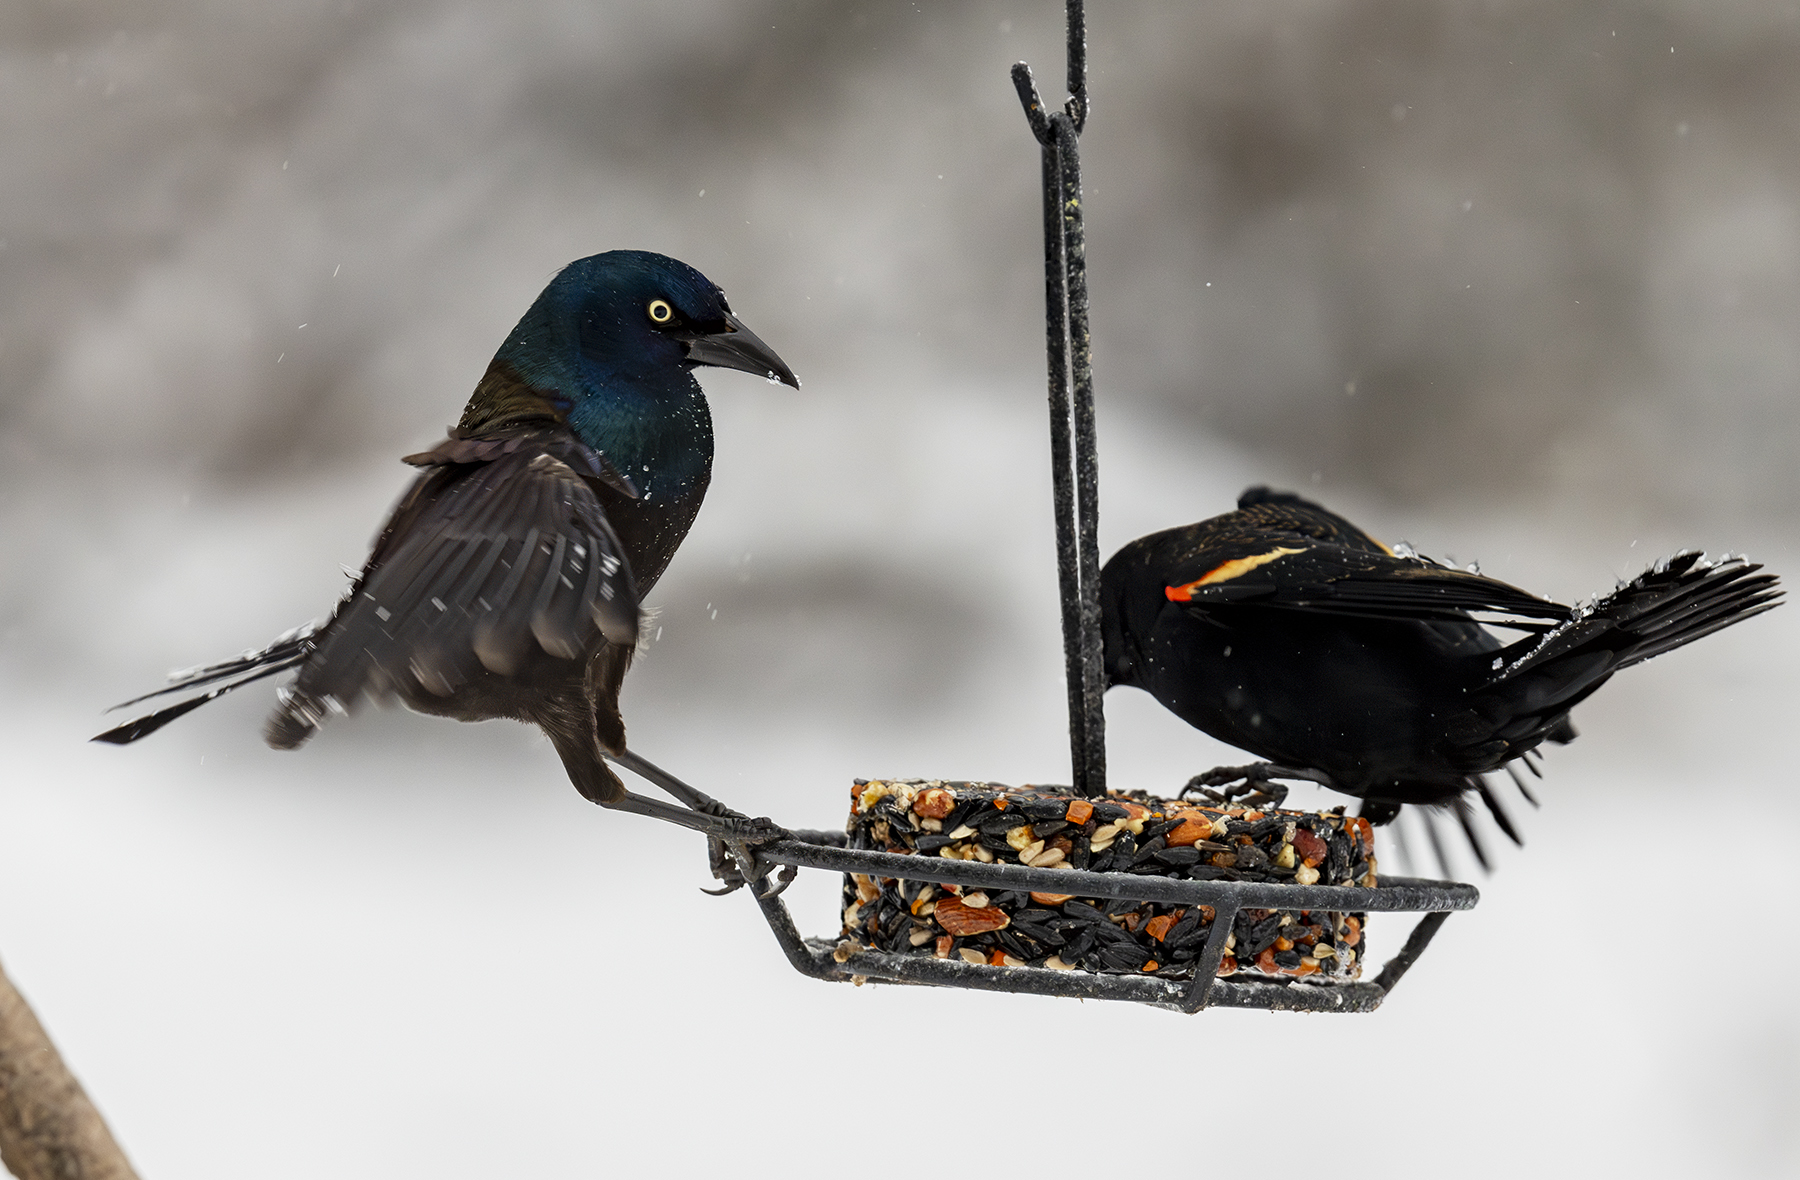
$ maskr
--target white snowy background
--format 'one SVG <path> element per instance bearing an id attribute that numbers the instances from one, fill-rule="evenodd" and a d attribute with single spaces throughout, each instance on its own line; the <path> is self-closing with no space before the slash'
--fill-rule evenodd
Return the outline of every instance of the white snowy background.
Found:
<path id="1" fill-rule="evenodd" d="M 1455 918 L 1383 1010 L 1366 1018 L 1215 1011 L 1193 1018 L 1118 1005 L 816 984 L 790 972 L 746 898 L 708 899 L 698 840 L 583 803 L 534 731 L 369 712 L 289 755 L 259 744 L 268 688 L 244 690 L 128 750 L 86 744 L 109 704 L 326 611 L 409 473 L 395 459 L 438 438 L 519 313 L 560 264 L 609 247 L 657 248 L 698 265 L 803 376 L 801 392 L 709 372 L 720 451 L 709 505 L 655 597 L 661 630 L 624 695 L 634 746 L 729 801 L 800 827 L 837 824 L 857 774 L 1062 781 L 1067 775 L 1045 458 L 1036 156 L 1005 72 L 1021 58 L 1060 96 L 1060 4 L 753 3 L 14 1 L 0 8 L 0 953 L 147 1179 L 423 1176 L 1114 1174 L 1211 1165 L 1369 1176 L 1796 1175 L 1800 1085 L 1794 894 L 1800 611 L 1789 608 L 1624 675 L 1576 713 L 1581 741 L 1550 752 L 1541 811 L 1515 803 L 1529 846 L 1501 850 L 1476 912 Z M 1800 571 L 1800 8 L 1787 0 L 1233 0 L 1095 6 L 1087 174 L 1102 448 L 1103 547 L 1221 511 L 1252 481 L 1311 490 L 1382 535 L 1568 600 L 1684 546 L 1746 551 L 1787 575 Z M 1108 701 L 1114 782 L 1166 790 L 1229 755 L 1139 694 Z M 790 896 L 803 928 L 831 930 L 834 879 L 809 873 Z M 1308 1127 L 1232 1152 L 1226 1119 L 1281 1126 Z M 1395 950 L 1405 930 L 1377 921 L 1373 957 Z"/>

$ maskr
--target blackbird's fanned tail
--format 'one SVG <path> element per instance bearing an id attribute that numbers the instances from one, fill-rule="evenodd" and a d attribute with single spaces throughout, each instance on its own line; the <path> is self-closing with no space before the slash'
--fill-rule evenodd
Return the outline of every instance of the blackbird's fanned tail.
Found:
<path id="1" fill-rule="evenodd" d="M 1437 828 L 1430 808 L 1420 808 L 1419 812 L 1428 837 L 1429 842 L 1443 879 L 1452 879 L 1454 874 L 1450 865 L 1449 858 Z"/>
<path id="2" fill-rule="evenodd" d="M 1542 806 L 1517 770 L 1512 760 L 1502 765 L 1522 796 L 1536 809 Z M 1527 766 L 1530 767 L 1530 762 L 1526 761 Z M 1526 759 L 1519 759 L 1514 761 L 1523 761 Z"/>
<path id="3" fill-rule="evenodd" d="M 1473 810 L 1467 801 L 1466 795 L 1458 795 L 1451 800 L 1449 805 L 1477 861 L 1484 872 L 1491 872 L 1491 866 L 1486 850 L 1475 829 Z"/>
<path id="4" fill-rule="evenodd" d="M 1517 846 L 1522 847 L 1524 842 L 1507 813 L 1483 776 L 1472 776 L 1474 787 L 1498 827 Z"/>
<path id="5" fill-rule="evenodd" d="M 1783 597 L 1775 576 L 1738 557 L 1710 563 L 1700 552 L 1687 551 L 1670 558 L 1579 610 L 1567 623 L 1549 633 L 1507 669 L 1508 677 L 1566 656 L 1590 644 L 1614 652 L 1608 673 L 1660 655 L 1773 608 Z"/>

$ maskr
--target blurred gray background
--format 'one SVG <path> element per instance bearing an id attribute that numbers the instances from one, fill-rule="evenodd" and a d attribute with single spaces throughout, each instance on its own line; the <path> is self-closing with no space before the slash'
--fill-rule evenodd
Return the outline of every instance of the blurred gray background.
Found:
<path id="1" fill-rule="evenodd" d="M 511 323 L 562 263 L 610 247 L 656 248 L 698 265 L 802 375 L 802 392 L 709 372 L 720 457 L 702 520 L 654 596 L 658 632 L 624 694 L 634 746 L 731 802 L 799 826 L 837 823 L 853 775 L 1066 779 L 1045 449 L 1037 157 L 1005 73 L 1021 58 L 1060 96 L 1061 9 L 1057 3 L 96 3 L 13 0 L 0 19 L 0 951 L 147 1178 L 775 1173 L 795 1147 L 877 1177 L 931 1167 L 1116 1168 L 1118 1111 L 1210 1127 L 1223 1107 L 1344 1116 L 1345 1134 L 1291 1150 L 1352 1175 L 1796 1175 L 1800 1018 L 1784 999 L 1800 950 L 1762 902 L 1793 888 L 1797 615 L 1789 608 L 1626 675 L 1577 712 L 1583 740 L 1550 756 L 1542 811 L 1516 806 L 1527 835 L 1381 1013 L 1363 1018 L 1153 1012 L 1019 998 L 826 987 L 790 974 L 745 898 L 706 899 L 698 841 L 583 804 L 533 731 L 367 713 L 287 756 L 258 744 L 268 689 L 250 688 L 128 751 L 84 745 L 106 705 L 326 611 L 408 475 L 395 458 L 440 438 Z M 1096 4 L 1090 18 L 1094 111 L 1084 143 L 1102 444 L 1103 547 L 1224 510 L 1251 481 L 1309 489 L 1380 534 L 1565 599 L 1597 592 L 1672 549 L 1745 550 L 1785 574 L 1800 569 L 1800 4 L 1233 0 L 1202 5 Z M 1166 790 L 1231 755 L 1136 694 L 1108 701 L 1115 782 Z M 810 874 L 791 895 L 803 928 L 832 929 L 832 879 Z M 1397 948 L 1405 927 L 1376 922 L 1376 959 Z"/>

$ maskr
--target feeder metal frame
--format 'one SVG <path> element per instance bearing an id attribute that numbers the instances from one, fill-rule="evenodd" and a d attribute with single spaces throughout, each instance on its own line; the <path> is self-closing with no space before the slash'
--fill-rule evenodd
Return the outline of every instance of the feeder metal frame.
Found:
<path id="1" fill-rule="evenodd" d="M 849 848 L 844 833 L 796 830 L 789 838 L 746 850 L 758 906 L 792 966 L 818 980 L 894 983 L 1144 1003 L 1190 1014 L 1211 1007 L 1368 1013 L 1378 1007 L 1428 946 L 1451 912 L 1474 909 L 1480 894 L 1468 884 L 1394 877 L 1372 888 L 1175 879 L 1153 876 L 972 862 Z M 1061 110 L 1047 114 L 1027 63 L 1013 65 L 1010 74 L 1041 152 L 1052 483 L 1074 790 L 1088 798 L 1106 795 L 1103 650 L 1099 598 L 1097 458 L 1078 138 L 1088 116 L 1084 0 L 1066 0 L 1069 96 Z M 802 937 L 777 890 L 766 888 L 777 866 L 817 869 L 978 889 L 1030 891 L 1214 908 L 1214 918 L 1189 980 L 1044 968 L 995 966 L 869 949 L 856 942 Z M 1371 981 L 1219 979 L 1216 974 L 1236 915 L 1245 908 L 1424 914 L 1400 950 Z"/>
<path id="2" fill-rule="evenodd" d="M 797 831 L 788 839 L 757 847 L 754 854 L 761 872 L 783 865 L 990 890 L 1038 891 L 1169 904 L 1211 906 L 1215 914 L 1190 982 L 1145 975 L 1113 975 L 1028 967 L 999 967 L 867 949 L 854 942 L 802 937 L 780 896 L 763 896 L 758 885 L 758 904 L 777 941 L 795 969 L 812 978 L 830 981 L 897 983 L 1143 1003 L 1191 1014 L 1209 1006 L 1365 1013 L 1378 1007 L 1424 950 L 1451 912 L 1474 909 L 1479 891 L 1467 884 L 1394 877 L 1374 888 L 1243 882 L 1182 880 L 1153 876 L 992 864 L 848 848 L 842 832 Z M 1371 912 L 1424 912 L 1424 918 L 1372 982 L 1239 981 L 1215 976 L 1237 913 L 1246 908 Z"/>

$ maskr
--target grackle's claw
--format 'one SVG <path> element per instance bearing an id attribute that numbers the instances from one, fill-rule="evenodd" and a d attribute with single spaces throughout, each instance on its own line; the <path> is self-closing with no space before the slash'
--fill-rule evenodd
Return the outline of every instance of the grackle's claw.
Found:
<path id="1" fill-rule="evenodd" d="M 719 842 L 730 854 L 726 863 L 713 862 L 714 875 L 726 883 L 722 893 L 729 893 L 746 884 L 759 884 L 768 874 L 769 870 L 758 863 L 754 850 L 758 846 L 789 838 L 791 834 L 767 817 L 747 818 L 739 816 L 724 821 L 734 833 L 720 837 Z M 785 889 L 787 881 L 783 881 L 774 893 L 763 896 L 772 896 Z"/>
<path id="2" fill-rule="evenodd" d="M 712 896 L 726 896 L 744 887 L 748 883 L 727 847 L 724 840 L 716 837 L 708 837 L 708 854 L 709 868 L 713 878 L 724 883 L 718 890 L 702 888 L 702 892 Z"/>
<path id="3" fill-rule="evenodd" d="M 779 872 L 774 875 L 775 879 L 771 884 L 769 889 L 758 896 L 762 899 L 769 900 L 781 896 L 797 877 L 798 867 L 790 864 L 782 866 Z"/>

